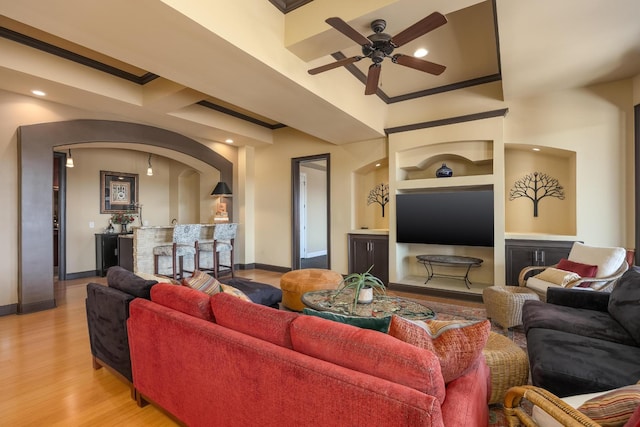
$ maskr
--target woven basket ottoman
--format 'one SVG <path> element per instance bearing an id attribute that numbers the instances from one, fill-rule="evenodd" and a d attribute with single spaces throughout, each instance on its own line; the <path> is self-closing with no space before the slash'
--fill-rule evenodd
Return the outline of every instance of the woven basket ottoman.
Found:
<path id="1" fill-rule="evenodd" d="M 341 274 L 334 271 L 323 269 L 303 269 L 299 270 L 294 270 L 286 273 L 281 276 L 280 287 L 282 291 L 282 305 L 291 310 L 298 311 L 302 311 L 305 307 L 301 300 L 302 295 L 307 292 L 318 290 L 336 289 L 343 278 Z"/>
<path id="2" fill-rule="evenodd" d="M 508 338 L 500 334 L 491 331 L 484 349 L 483 354 L 491 372 L 491 395 L 489 400 L 489 404 L 502 403 L 508 389 L 514 386 L 518 386 L 528 384 L 529 372 L 529 367 L 528 358 L 526 352 L 516 344 Z"/>
<path id="3" fill-rule="evenodd" d="M 522 325 L 522 308 L 525 301 L 530 299 L 539 300 L 539 296 L 533 291 L 524 287 L 514 286 L 491 286 L 483 290 L 483 300 L 488 318 L 504 328 L 507 332 L 511 327 Z"/>

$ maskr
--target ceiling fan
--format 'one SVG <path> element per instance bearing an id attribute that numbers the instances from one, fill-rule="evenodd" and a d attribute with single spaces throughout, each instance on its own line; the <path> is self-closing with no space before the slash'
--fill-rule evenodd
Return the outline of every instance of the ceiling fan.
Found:
<path id="1" fill-rule="evenodd" d="M 348 65 L 369 57 L 373 62 L 369 67 L 366 83 L 365 95 L 370 95 L 375 93 L 377 89 L 383 60 L 387 57 L 394 63 L 439 76 L 447 67 L 408 55 L 399 54 L 391 55 L 395 49 L 447 23 L 446 17 L 438 12 L 434 12 L 394 36 L 387 34 L 383 32 L 386 27 L 386 21 L 382 19 L 372 20 L 371 29 L 375 32 L 368 37 L 364 36 L 340 18 L 336 17 L 327 18 L 326 22 L 334 28 L 357 43 L 362 46 L 362 55 L 341 59 L 332 63 L 308 70 L 309 74 L 314 75 L 342 66 Z"/>

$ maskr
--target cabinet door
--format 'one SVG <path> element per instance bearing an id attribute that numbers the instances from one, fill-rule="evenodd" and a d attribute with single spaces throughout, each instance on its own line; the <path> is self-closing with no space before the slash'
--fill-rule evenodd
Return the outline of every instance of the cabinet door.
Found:
<path id="1" fill-rule="evenodd" d="M 366 236 L 354 235 L 349 235 L 349 274 L 354 273 L 361 273 L 367 270 L 371 265 L 369 261 L 369 247 L 370 245 L 369 240 Z"/>
<path id="2" fill-rule="evenodd" d="M 384 238 L 374 238 L 370 239 L 372 251 L 370 259 L 371 265 L 373 265 L 372 274 L 377 277 L 386 285 L 388 284 L 388 266 L 389 260 L 388 239 L 385 235 Z"/>
<path id="3" fill-rule="evenodd" d="M 133 238 L 127 237 L 119 237 L 117 241 L 118 243 L 118 265 L 128 270 L 133 272 Z"/>
<path id="4" fill-rule="evenodd" d="M 529 266 L 544 265 L 551 265 L 555 264 L 562 258 L 567 258 L 574 241 L 546 241 L 524 240 L 507 240 L 505 248 L 506 258 L 506 284 L 517 286 L 519 274 L 522 269 Z"/>
<path id="5" fill-rule="evenodd" d="M 106 276 L 106 270 L 110 267 L 118 264 L 117 247 L 117 234 L 95 234 L 96 242 L 96 272 L 98 276 Z"/>
<path id="6" fill-rule="evenodd" d="M 388 236 L 382 235 L 363 235 L 349 234 L 349 274 L 366 272 L 369 268 L 373 266 L 371 273 L 383 281 L 383 283 L 388 284 L 388 265 L 389 261 L 388 248 Z"/>
<path id="7" fill-rule="evenodd" d="M 518 277 L 522 268 L 534 265 L 534 256 L 535 247 L 529 247 L 511 246 L 507 245 L 506 250 L 506 254 L 507 258 L 506 263 L 506 284 L 517 286 L 518 284 Z"/>

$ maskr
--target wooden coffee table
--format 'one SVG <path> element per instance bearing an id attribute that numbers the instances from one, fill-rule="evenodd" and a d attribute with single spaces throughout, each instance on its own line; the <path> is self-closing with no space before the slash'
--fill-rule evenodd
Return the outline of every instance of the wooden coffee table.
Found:
<path id="1" fill-rule="evenodd" d="M 383 317 L 395 314 L 407 319 L 414 320 L 426 320 L 433 319 L 437 316 L 434 311 L 428 307 L 416 301 L 401 297 L 381 295 L 375 295 L 372 303 L 368 304 L 357 304 L 356 311 L 351 314 L 351 309 L 353 302 L 353 292 L 346 291 L 334 298 L 337 290 L 321 290 L 304 293 L 302 297 L 302 302 L 310 308 L 320 311 L 327 311 L 344 315 L 353 315 L 363 317 Z"/>

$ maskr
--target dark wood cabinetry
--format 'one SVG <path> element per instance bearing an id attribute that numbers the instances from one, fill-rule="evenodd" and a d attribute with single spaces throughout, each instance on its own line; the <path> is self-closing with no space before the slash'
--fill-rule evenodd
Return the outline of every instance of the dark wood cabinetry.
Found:
<path id="1" fill-rule="evenodd" d="M 96 275 L 104 277 L 108 268 L 112 266 L 118 265 L 118 238 L 119 234 L 111 233 L 101 233 L 99 234 L 95 234 L 96 258 Z"/>
<path id="2" fill-rule="evenodd" d="M 505 241 L 506 267 L 506 284 L 518 286 L 518 276 L 523 268 L 529 266 L 546 266 L 555 264 L 563 258 L 567 258 L 574 242 L 575 241 L 532 240 L 509 239 Z"/>
<path id="3" fill-rule="evenodd" d="M 133 238 L 131 234 L 126 235 L 120 235 L 118 238 L 118 252 L 118 265 L 128 270 L 133 272 Z"/>
<path id="4" fill-rule="evenodd" d="M 389 241 L 387 235 L 362 234 L 348 234 L 349 247 L 349 273 L 361 273 L 365 272 L 372 266 L 371 274 L 379 278 L 383 283 L 388 284 L 389 278 L 388 266 L 389 262 Z"/>

